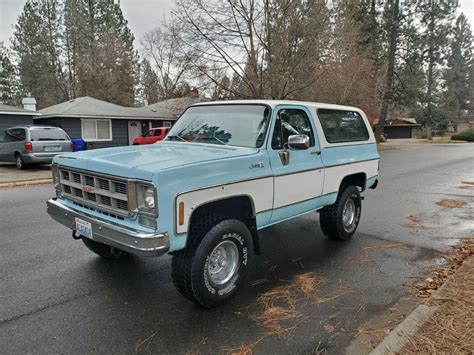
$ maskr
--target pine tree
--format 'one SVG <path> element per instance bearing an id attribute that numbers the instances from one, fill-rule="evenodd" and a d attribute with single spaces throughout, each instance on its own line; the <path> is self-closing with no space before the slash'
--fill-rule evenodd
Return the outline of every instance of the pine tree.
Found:
<path id="1" fill-rule="evenodd" d="M 432 139 L 432 128 L 442 116 L 438 107 L 440 99 L 437 82 L 439 81 L 441 72 L 440 68 L 444 61 L 443 53 L 445 52 L 447 44 L 447 37 L 451 24 L 452 17 L 456 8 L 452 2 L 446 1 L 427 0 L 429 1 L 420 2 L 419 10 L 422 14 L 421 18 L 421 22 L 424 27 L 421 37 L 426 46 L 425 62 L 427 67 L 426 76 L 426 94 L 423 101 L 424 106 L 426 110 L 425 120 L 424 122 L 428 139 Z"/>
<path id="2" fill-rule="evenodd" d="M 15 27 L 13 42 L 13 49 L 18 59 L 18 69 L 21 85 L 21 90 L 23 95 L 28 93 L 36 97 L 39 108 L 45 107 L 63 101 L 67 98 L 61 88 L 62 85 L 58 76 L 58 67 L 60 64 L 56 63 L 55 53 L 56 47 L 57 28 L 52 22 L 56 21 L 54 14 L 59 13 L 58 3 L 55 1 L 48 2 L 36 1 L 27 1 Z M 46 5 L 51 7 L 48 11 L 46 16 L 45 11 Z"/>
<path id="3" fill-rule="evenodd" d="M 88 0 L 67 0 L 66 5 L 66 25 L 71 56 L 70 62 L 73 63 L 73 71 L 76 82 L 75 86 L 76 96 L 89 96 L 127 106 L 132 106 L 134 102 L 135 75 L 137 55 L 133 48 L 133 42 L 134 38 L 123 15 L 119 4 L 110 1 Z"/>
<path id="4" fill-rule="evenodd" d="M 10 60 L 9 54 L 5 48 L 0 47 L 0 103 L 15 106 L 17 101 L 16 88 L 17 85 L 16 80 L 15 69 Z"/>
<path id="5" fill-rule="evenodd" d="M 151 104 L 158 102 L 160 100 L 158 83 L 158 79 L 156 74 L 151 67 L 150 63 L 144 58 L 141 63 L 140 70 L 140 75 L 139 79 L 141 99 L 142 103 Z"/>
<path id="6" fill-rule="evenodd" d="M 449 118 L 457 122 L 462 121 L 462 110 L 472 110 L 473 105 L 474 73 L 474 65 L 471 28 L 465 15 L 461 14 L 457 19 L 453 31 L 447 63 L 447 68 L 444 74 L 444 78 L 446 83 L 445 106 Z"/>

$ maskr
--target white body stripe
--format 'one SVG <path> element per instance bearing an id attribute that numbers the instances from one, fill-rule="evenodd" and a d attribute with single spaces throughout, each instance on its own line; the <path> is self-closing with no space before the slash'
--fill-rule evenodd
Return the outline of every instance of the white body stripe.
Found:
<path id="1" fill-rule="evenodd" d="M 235 196 L 249 196 L 253 201 L 256 215 L 260 212 L 278 208 L 307 200 L 338 191 L 342 179 L 348 175 L 363 172 L 370 178 L 378 174 L 378 159 L 354 163 L 291 174 L 233 183 L 226 185 L 221 185 L 183 193 L 176 198 L 175 216 L 179 216 L 179 205 L 182 201 L 185 205 L 183 226 L 178 224 L 178 218 L 176 218 L 176 232 L 180 234 L 187 233 L 188 225 L 192 212 L 202 204 Z M 275 183 L 275 195 L 273 188 L 273 179 Z"/>
<path id="2" fill-rule="evenodd" d="M 205 203 L 223 199 L 229 197 L 247 195 L 253 199 L 255 214 L 267 210 L 271 210 L 273 205 L 273 176 L 259 179 L 246 181 L 225 185 L 212 187 L 205 189 L 193 191 L 179 195 L 176 202 L 176 216 L 179 216 L 179 206 L 180 202 L 184 202 L 185 209 L 184 218 L 184 225 L 177 224 L 176 230 L 178 234 L 187 232 L 190 217 L 194 209 Z"/>
<path id="3" fill-rule="evenodd" d="M 312 170 L 300 173 L 296 173 L 285 175 L 275 177 L 275 187 L 274 208 L 277 208 L 300 202 L 314 198 L 316 198 L 321 195 L 324 181 L 324 175 L 322 169 Z"/>
<path id="4" fill-rule="evenodd" d="M 341 182 L 344 177 L 352 174 L 359 173 L 365 173 L 368 179 L 378 174 L 378 160 L 379 159 L 361 162 L 356 162 L 349 164 L 325 168 L 325 178 L 323 194 L 326 194 L 338 191 Z"/>

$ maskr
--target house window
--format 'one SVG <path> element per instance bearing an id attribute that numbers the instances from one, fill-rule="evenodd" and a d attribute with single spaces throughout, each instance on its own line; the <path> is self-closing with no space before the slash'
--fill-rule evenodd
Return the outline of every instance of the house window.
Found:
<path id="1" fill-rule="evenodd" d="M 94 141 L 112 141 L 112 129 L 111 120 L 103 119 L 81 119 L 81 129 L 82 137 L 84 140 L 89 142 Z"/>
<path id="2" fill-rule="evenodd" d="M 171 127 L 172 126 L 170 121 L 164 121 L 163 123 L 163 127 Z"/>

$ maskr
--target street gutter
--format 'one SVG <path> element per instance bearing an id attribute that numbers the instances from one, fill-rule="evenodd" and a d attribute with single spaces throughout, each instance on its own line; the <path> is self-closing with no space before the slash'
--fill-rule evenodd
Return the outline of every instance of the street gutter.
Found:
<path id="1" fill-rule="evenodd" d="M 0 183 L 0 189 L 10 188 L 17 187 L 25 187 L 29 186 L 38 185 L 48 184 L 52 183 L 52 179 L 50 178 L 46 178 L 48 179 L 40 179 L 32 180 L 18 181 L 2 183 Z"/>

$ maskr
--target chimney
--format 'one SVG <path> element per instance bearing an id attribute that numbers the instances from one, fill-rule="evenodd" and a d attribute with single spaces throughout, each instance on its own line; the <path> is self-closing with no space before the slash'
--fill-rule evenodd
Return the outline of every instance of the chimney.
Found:
<path id="1" fill-rule="evenodd" d="M 32 111 L 36 111 L 36 100 L 33 96 L 32 98 L 30 93 L 28 96 L 22 99 L 22 104 L 24 109 Z"/>

